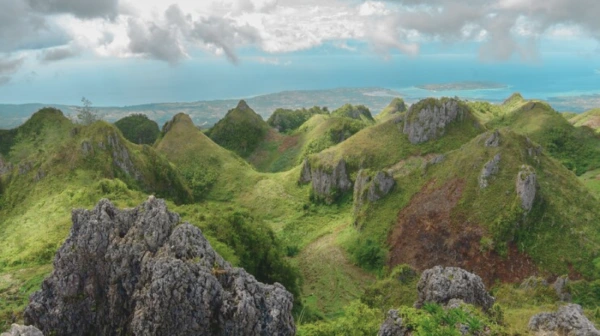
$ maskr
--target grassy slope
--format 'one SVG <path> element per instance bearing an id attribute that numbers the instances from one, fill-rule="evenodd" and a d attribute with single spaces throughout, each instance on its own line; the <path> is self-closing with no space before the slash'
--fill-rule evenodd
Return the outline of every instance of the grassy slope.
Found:
<path id="1" fill-rule="evenodd" d="M 394 98 L 387 107 L 384 108 L 380 113 L 375 116 L 375 119 L 379 122 L 383 122 L 387 121 L 396 116 L 403 114 L 407 109 L 406 105 L 403 99 L 399 98 Z"/>
<path id="2" fill-rule="evenodd" d="M 593 109 L 580 114 L 577 114 L 568 118 L 567 118 L 570 123 L 577 127 L 587 126 L 594 130 L 596 133 L 600 133 L 600 109 Z"/>

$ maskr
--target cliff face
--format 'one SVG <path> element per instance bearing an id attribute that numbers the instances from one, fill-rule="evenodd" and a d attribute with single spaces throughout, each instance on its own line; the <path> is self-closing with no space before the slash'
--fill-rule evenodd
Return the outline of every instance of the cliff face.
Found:
<path id="1" fill-rule="evenodd" d="M 355 215 L 362 208 L 366 201 L 371 202 L 376 202 L 390 193 L 395 185 L 395 180 L 389 173 L 382 171 L 378 172 L 373 178 L 367 171 L 361 169 L 358 173 L 354 186 L 353 198 Z"/>
<path id="2" fill-rule="evenodd" d="M 414 144 L 426 142 L 430 140 L 439 138 L 445 134 L 445 127 L 456 120 L 462 120 L 466 112 L 458 100 L 452 99 L 443 100 L 427 99 L 412 106 L 407 113 L 407 115 L 403 130 L 403 133 L 408 135 L 409 141 Z"/>
<path id="3" fill-rule="evenodd" d="M 41 290 L 33 294 L 25 313 L 25 323 L 34 325 L 46 334 L 73 335 L 185 335 L 189 334 L 218 335 L 294 335 L 295 327 L 291 313 L 293 297 L 281 284 L 264 285 L 242 269 L 233 267 L 214 251 L 199 229 L 187 223 L 181 224 L 179 216 L 168 211 L 164 201 L 152 197 L 136 209 L 120 210 L 104 199 L 92 210 L 75 210 L 72 215 L 73 225 L 70 235 L 58 252 L 54 262 L 54 272 L 43 282 Z"/>
<path id="4" fill-rule="evenodd" d="M 312 183 L 313 198 L 319 201 L 323 201 L 328 204 L 332 204 L 342 194 L 351 190 L 353 185 L 349 177 L 346 166 L 346 163 L 342 158 L 334 168 L 330 169 L 323 167 L 311 167 L 309 160 L 304 161 L 299 180 L 300 185 L 310 182 Z"/>

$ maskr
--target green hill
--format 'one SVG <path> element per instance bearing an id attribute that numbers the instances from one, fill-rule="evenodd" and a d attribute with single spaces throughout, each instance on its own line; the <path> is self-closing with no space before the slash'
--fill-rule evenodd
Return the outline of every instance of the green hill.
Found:
<path id="1" fill-rule="evenodd" d="M 600 109 L 593 109 L 580 114 L 575 114 L 566 119 L 568 119 L 570 123 L 577 127 L 585 126 L 593 129 L 596 133 L 600 133 Z"/>
<path id="2" fill-rule="evenodd" d="M 115 126 L 121 131 L 124 137 L 132 143 L 152 145 L 156 140 L 160 132 L 158 125 L 155 121 L 151 120 L 144 114 L 134 114 L 123 118 L 115 122 Z"/>
<path id="3" fill-rule="evenodd" d="M 281 133 L 285 133 L 296 129 L 313 116 L 317 114 L 330 114 L 326 107 L 322 109 L 316 106 L 306 110 L 305 108 L 296 110 L 284 109 L 280 108 L 274 111 L 272 115 L 267 119 L 267 124 Z"/>
<path id="4" fill-rule="evenodd" d="M 228 112 L 223 119 L 218 122 L 211 128 L 207 134 L 212 140 L 221 146 L 234 152 L 243 157 L 247 157 L 253 152 L 268 133 L 269 127 L 262 118 L 261 116 L 256 113 L 242 100 L 236 107 Z"/>
<path id="5" fill-rule="evenodd" d="M 406 104 L 402 98 L 394 98 L 389 105 L 384 108 L 375 118 L 380 122 L 386 121 L 391 118 L 401 115 L 408 110 Z"/>
<path id="6" fill-rule="evenodd" d="M 370 123 L 374 122 L 374 118 L 373 118 L 369 109 L 363 105 L 356 105 L 346 104 L 332 112 L 332 116 L 345 117 L 353 119 L 360 120 L 365 122 Z"/>

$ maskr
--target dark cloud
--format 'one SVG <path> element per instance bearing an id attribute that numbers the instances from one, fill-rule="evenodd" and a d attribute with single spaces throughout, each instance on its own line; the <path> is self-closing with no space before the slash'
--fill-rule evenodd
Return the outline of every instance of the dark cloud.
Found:
<path id="1" fill-rule="evenodd" d="M 77 56 L 80 52 L 76 49 L 72 47 L 57 47 L 59 48 L 48 49 L 42 52 L 39 58 L 42 62 L 53 62 L 62 60 L 70 58 Z"/>
<path id="2" fill-rule="evenodd" d="M 119 2 L 118 0 L 26 0 L 33 10 L 38 12 L 52 14 L 56 13 L 61 14 L 71 14 L 77 17 L 85 19 L 90 18 L 101 18 L 99 17 L 114 18 L 118 14 Z"/>
<path id="3" fill-rule="evenodd" d="M 22 58 L 10 59 L 0 59 L 0 75 L 6 75 L 14 73 L 23 65 L 24 61 L 24 57 L 20 57 Z"/>

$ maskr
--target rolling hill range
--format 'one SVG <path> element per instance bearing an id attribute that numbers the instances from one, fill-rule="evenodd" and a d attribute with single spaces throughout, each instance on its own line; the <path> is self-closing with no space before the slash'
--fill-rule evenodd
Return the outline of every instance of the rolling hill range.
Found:
<path id="1" fill-rule="evenodd" d="M 287 91 L 248 98 L 246 100 L 263 118 L 267 118 L 278 108 L 298 109 L 303 107 L 308 108 L 315 106 L 326 106 L 333 109 L 348 103 L 355 104 L 363 104 L 377 112 L 388 104 L 390 99 L 400 94 L 389 89 L 377 88 L 340 88 L 338 89 L 303 91 Z M 162 103 L 117 107 L 94 106 L 95 111 L 106 120 L 112 122 L 131 114 L 142 113 L 162 125 L 178 113 L 188 114 L 196 124 L 205 128 L 211 126 L 221 119 L 229 109 L 237 104 L 238 100 L 232 99 L 221 100 L 174 103 Z M 51 104 L 28 104 L 18 105 L 0 104 L 0 129 L 14 128 L 25 122 L 33 113 L 45 107 L 52 107 L 62 110 L 65 115 L 77 115 L 77 106 Z"/>
<path id="2" fill-rule="evenodd" d="M 583 306 L 588 317 L 600 322 L 600 238 L 600 185 L 593 176 L 600 175 L 600 138 L 591 130 L 569 121 L 545 102 L 528 100 L 516 93 L 503 103 L 467 102 L 452 98 L 424 99 L 408 107 L 401 99 L 386 98 L 386 103 L 376 108 L 353 101 L 334 110 L 284 105 L 268 121 L 251 100 L 234 102 L 221 111 L 223 118 L 207 131 L 199 130 L 197 119 L 183 112 L 169 117 L 153 144 L 137 145 L 128 140 L 117 126 L 101 121 L 86 126 L 75 124 L 55 108 L 42 109 L 16 129 L 0 130 L 0 331 L 21 320 L 29 293 L 39 289 L 42 279 L 51 272 L 53 255 L 69 233 L 71 208 L 90 208 L 104 197 L 121 207 L 133 207 L 152 195 L 165 199 L 170 209 L 201 229 L 214 249 L 234 266 L 243 267 L 261 282 L 282 284 L 295 296 L 294 315 L 299 335 L 325 335 L 351 329 L 358 335 L 375 335 L 388 309 L 412 306 L 416 299 L 418 274 L 437 265 L 456 266 L 479 275 L 497 300 L 490 311 L 472 308 L 483 319 L 493 321 L 498 335 L 526 334 L 528 318 L 541 311 L 554 310 L 565 295 L 548 284 L 567 277 L 569 299 Z M 427 323 L 422 315 L 415 319 L 415 329 Z"/>

